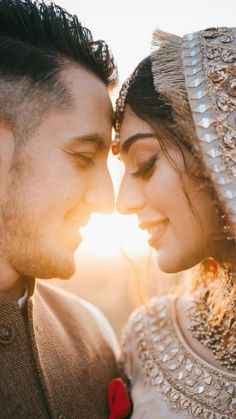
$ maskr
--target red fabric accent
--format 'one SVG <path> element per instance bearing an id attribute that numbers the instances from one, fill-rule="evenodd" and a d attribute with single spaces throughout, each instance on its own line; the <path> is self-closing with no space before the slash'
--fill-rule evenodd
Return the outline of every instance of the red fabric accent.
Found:
<path id="1" fill-rule="evenodd" d="M 131 403 L 130 401 L 128 392 L 125 384 L 121 378 L 116 378 L 111 381 L 111 382 L 108 387 L 108 399 L 110 410 L 110 412 L 109 419 L 125 419 L 131 412 Z"/>

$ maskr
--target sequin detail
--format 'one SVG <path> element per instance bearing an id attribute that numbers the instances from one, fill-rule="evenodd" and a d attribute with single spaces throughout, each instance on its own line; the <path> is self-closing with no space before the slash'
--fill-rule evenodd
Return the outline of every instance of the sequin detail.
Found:
<path id="1" fill-rule="evenodd" d="M 223 28 L 210 28 L 206 30 L 184 36 L 182 52 L 186 87 L 195 125 L 197 136 L 199 140 L 199 150 L 203 158 L 206 167 L 220 199 L 225 209 L 226 213 L 230 215 L 230 221 L 233 232 L 236 233 L 236 187 L 235 183 L 236 175 L 236 160 L 235 156 L 236 144 L 235 138 L 236 136 L 236 28 Z M 196 79 L 195 70 L 198 65 L 198 71 L 197 76 L 201 83 L 197 85 L 193 83 Z"/>
<path id="2" fill-rule="evenodd" d="M 172 407 L 183 412 L 186 416 L 190 417 L 220 419 L 229 419 L 236 418 L 236 378 L 232 374 L 224 373 L 217 369 L 212 368 L 207 364 L 194 357 L 192 352 L 188 351 L 181 341 L 175 327 L 171 310 L 171 299 L 153 299 L 150 303 L 137 311 L 131 318 L 131 326 L 134 334 L 138 356 L 144 369 L 147 378 L 151 384 L 161 395 L 163 399 L 169 401 Z"/>

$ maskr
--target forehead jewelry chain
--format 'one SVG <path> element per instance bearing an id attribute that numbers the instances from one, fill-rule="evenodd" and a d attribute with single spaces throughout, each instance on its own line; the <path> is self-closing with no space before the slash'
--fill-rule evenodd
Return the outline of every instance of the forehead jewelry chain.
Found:
<path id="1" fill-rule="evenodd" d="M 119 143 L 120 145 L 119 135 L 120 129 L 124 114 L 124 112 L 128 91 L 137 74 L 138 70 L 138 68 L 136 68 L 129 78 L 124 82 L 119 93 L 119 95 L 116 101 L 115 108 L 114 116 L 114 120 L 115 138 L 112 142 L 111 150 L 112 150 L 113 155 L 115 155 L 119 154 L 119 148 L 120 150 Z"/>

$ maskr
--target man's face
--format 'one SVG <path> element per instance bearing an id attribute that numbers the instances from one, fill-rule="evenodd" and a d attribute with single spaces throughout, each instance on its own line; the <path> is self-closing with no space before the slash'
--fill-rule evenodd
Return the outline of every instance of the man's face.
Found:
<path id="1" fill-rule="evenodd" d="M 36 132 L 18 152 L 14 154 L 14 147 L 10 153 L 10 145 L 6 150 L 5 166 L 1 169 L 6 175 L 1 194 L 0 245 L 1 258 L 20 274 L 45 278 L 57 277 L 68 278 L 74 271 L 73 253 L 81 240 L 78 230 L 81 226 L 86 224 L 93 211 L 112 211 L 114 200 L 111 180 L 107 168 L 107 159 L 110 143 L 112 120 L 112 109 L 106 86 L 93 75 L 82 69 L 68 69 L 63 75 L 74 99 L 74 106 L 71 111 L 63 112 L 51 112 L 46 116 Z M 9 141 L 11 134 L 6 130 L 6 137 L 5 141 Z"/>

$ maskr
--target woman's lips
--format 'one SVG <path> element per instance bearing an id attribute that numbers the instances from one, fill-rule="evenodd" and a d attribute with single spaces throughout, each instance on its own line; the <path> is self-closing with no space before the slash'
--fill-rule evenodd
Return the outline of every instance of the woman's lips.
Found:
<path id="1" fill-rule="evenodd" d="M 158 226 L 153 226 L 148 232 L 150 235 L 150 237 L 148 241 L 150 245 L 150 246 L 155 247 L 159 244 L 158 243 L 165 233 L 167 229 L 168 225 L 168 220 L 166 220 L 156 225 Z"/>

